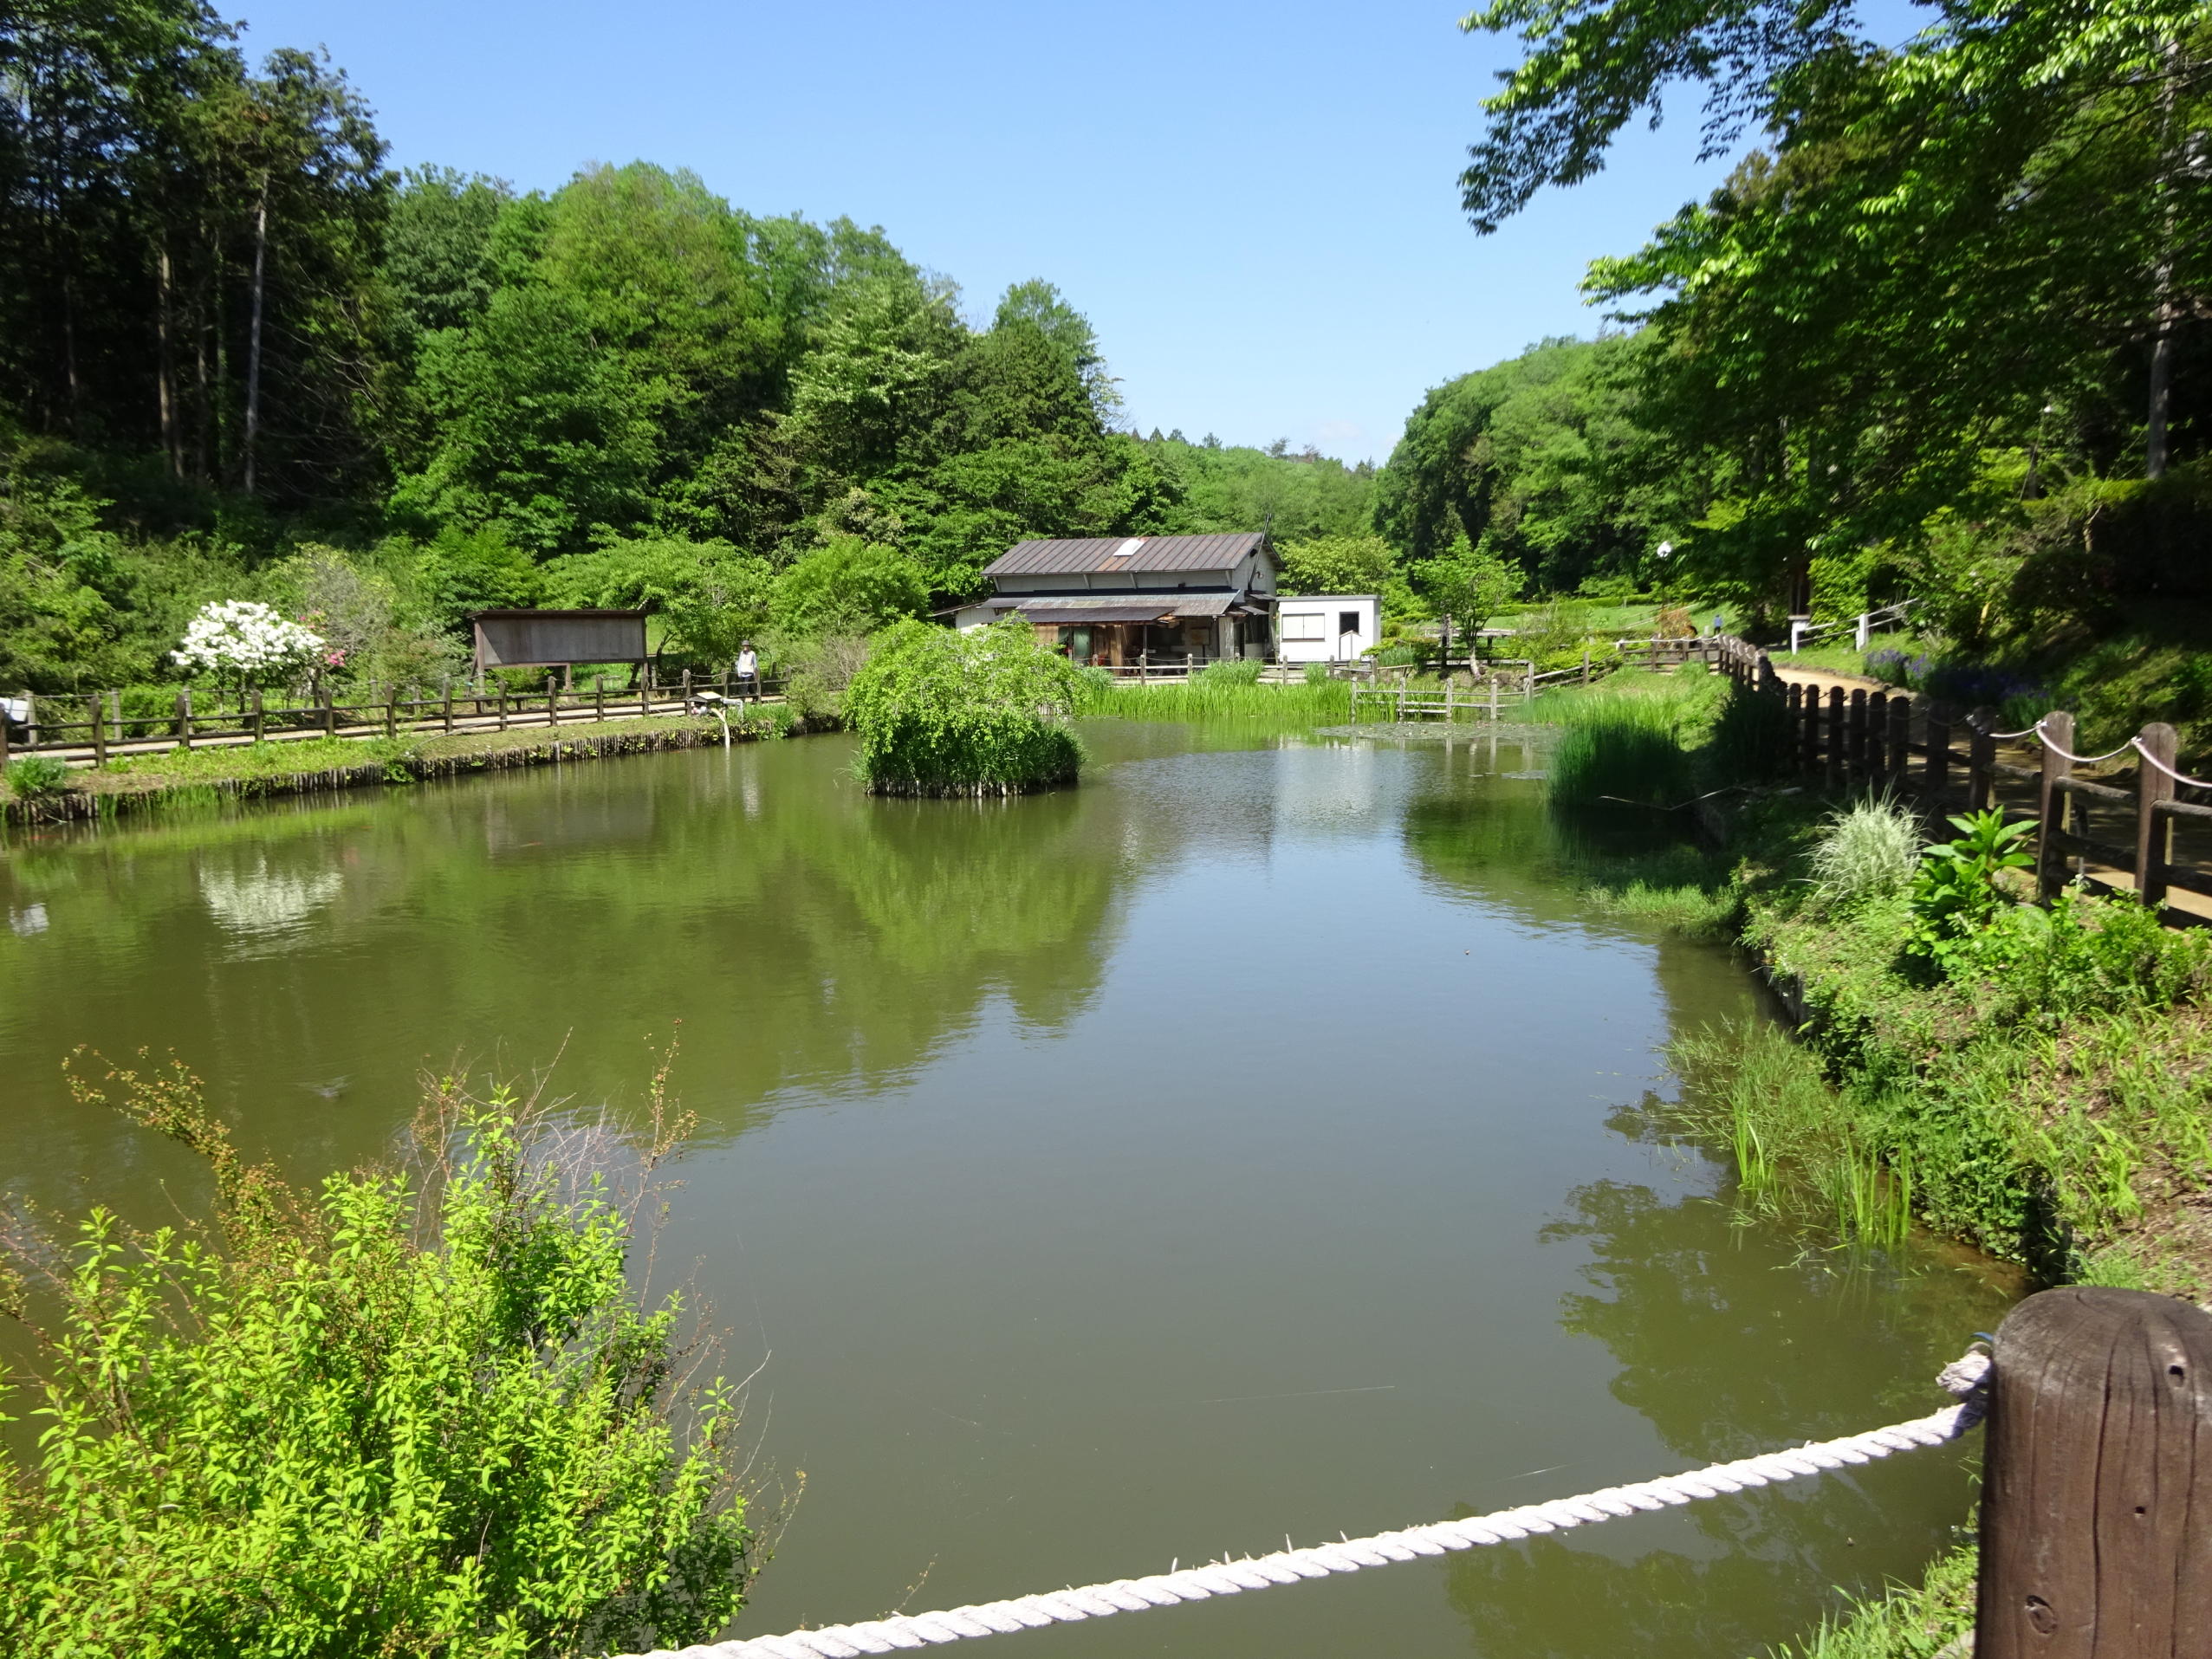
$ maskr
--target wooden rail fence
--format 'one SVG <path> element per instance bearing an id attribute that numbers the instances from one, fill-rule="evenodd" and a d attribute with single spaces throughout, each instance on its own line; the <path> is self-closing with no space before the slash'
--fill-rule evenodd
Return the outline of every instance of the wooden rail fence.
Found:
<path id="1" fill-rule="evenodd" d="M 675 681 L 658 683 L 649 666 L 635 685 L 610 692 L 602 683 L 586 690 L 563 689 L 550 674 L 542 690 L 457 690 L 450 684 L 435 698 L 402 698 L 389 690 L 380 701 L 337 703 L 328 690 L 302 702 L 271 707 L 259 689 L 250 691 L 233 710 L 196 708 L 190 689 L 178 692 L 167 714 L 125 716 L 119 692 L 90 693 L 77 697 L 23 693 L 19 701 L 29 719 L 13 723 L 26 734 L 18 738 L 0 718 L 0 765 L 24 754 L 48 754 L 73 764 L 104 768 L 111 760 L 202 746 L 220 747 L 328 736 L 356 739 L 432 732 L 483 731 L 681 713 L 706 691 L 734 707 L 748 700 L 782 700 L 782 682 L 771 680 L 744 685 L 728 673 L 696 677 L 687 669 Z"/>
<path id="2" fill-rule="evenodd" d="M 1918 798 L 1931 811 L 2002 809 L 2011 820 L 2034 824 L 2037 890 L 2047 899 L 2077 876 L 2100 888 L 2132 890 L 2173 922 L 2198 923 L 2208 918 L 2169 909 L 2174 890 L 2212 898 L 2212 868 L 2174 855 L 2174 831 L 2178 821 L 2212 825 L 2212 807 L 2178 799 L 2177 785 L 2194 784 L 2175 773 L 2178 735 L 2164 723 L 2152 723 L 2107 755 L 2086 758 L 2074 754 L 2076 717 L 2054 710 L 2027 730 L 2000 732 L 1996 711 L 1982 707 L 1963 714 L 1917 694 L 1783 683 L 1767 651 L 1733 637 L 1722 639 L 1720 668 L 1741 690 L 1775 700 L 1784 712 L 1781 740 L 1797 772 L 1831 790 L 1883 790 Z M 2124 787 L 2076 774 L 2078 765 L 2124 758 L 2137 768 L 2132 782 Z M 2124 839 L 2091 835 L 2089 816 L 2098 810 L 2126 817 Z M 2039 750 L 2034 767 L 2000 759 L 2000 742 L 2024 742 Z M 2001 800 L 2001 784 L 2034 785 L 2033 804 Z"/>

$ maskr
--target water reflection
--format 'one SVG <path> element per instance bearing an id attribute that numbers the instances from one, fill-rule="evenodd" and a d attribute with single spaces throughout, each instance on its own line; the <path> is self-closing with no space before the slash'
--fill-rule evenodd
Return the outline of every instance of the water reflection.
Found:
<path id="1" fill-rule="evenodd" d="M 1735 1224 L 1729 1206 L 1701 1193 L 1664 1196 L 1647 1184 L 1605 1180 L 1576 1189 L 1568 1216 L 1543 1228 L 1546 1241 L 1585 1247 L 1584 1289 L 1563 1299 L 1561 1328 L 1600 1342 L 1618 1366 L 1608 1391 L 1649 1422 L 1676 1460 L 1619 1477 L 1638 1479 L 1921 1416 L 1943 1403 L 1932 1377 L 2003 1309 L 2006 1286 L 1933 1251 L 1913 1250 L 1899 1260 L 1850 1260 Z M 1920 1451 L 1844 1474 L 1703 1501 L 1677 1511 L 1617 1521 L 1591 1532 L 1456 1556 L 1449 1569 L 1448 1599 L 1467 1621 L 1475 1652 L 1499 1658 L 1624 1652 L 1748 1653 L 1800 1634 L 1839 1606 L 1844 1591 L 1867 1592 L 1891 1578 L 1912 1578 L 1965 1514 L 1972 1451 L 1966 1447 Z"/>

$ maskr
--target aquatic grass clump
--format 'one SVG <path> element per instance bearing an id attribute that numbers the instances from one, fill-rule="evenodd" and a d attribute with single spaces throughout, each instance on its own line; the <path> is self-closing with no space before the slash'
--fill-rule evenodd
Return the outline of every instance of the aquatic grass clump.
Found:
<path id="1" fill-rule="evenodd" d="M 1294 684 L 1260 684 L 1258 664 L 1216 664 L 1182 682 L 1123 682 L 1102 674 L 1085 678 L 1078 710 L 1087 716 L 1151 721 L 1196 723 L 1233 721 L 1288 729 L 1346 723 L 1351 719 L 1351 688 L 1345 681 L 1307 677 Z"/>
<path id="2" fill-rule="evenodd" d="M 1562 734 L 1547 768 L 1550 795 L 1554 801 L 1573 805 L 1610 803 L 1672 807 L 1688 794 L 1690 760 L 1681 741 L 1682 712 L 1670 699 L 1628 697 L 1590 697 L 1566 704 L 1558 710 Z"/>
<path id="3" fill-rule="evenodd" d="M 908 619 L 879 634 L 844 694 L 844 717 L 861 740 L 857 769 L 871 793 L 917 796 L 977 796 L 1022 793 L 1074 782 L 1085 756 L 1068 723 L 1084 682 L 1080 671 L 1038 641 L 1030 625 L 1013 618 L 963 633 Z"/>

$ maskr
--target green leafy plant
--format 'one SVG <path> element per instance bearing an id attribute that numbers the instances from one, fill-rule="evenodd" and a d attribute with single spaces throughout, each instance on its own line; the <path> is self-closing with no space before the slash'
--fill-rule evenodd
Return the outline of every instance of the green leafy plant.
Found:
<path id="1" fill-rule="evenodd" d="M 25 1659 L 94 1655 L 476 1658 L 674 1645 L 711 1636 L 741 1605 L 751 1541 L 732 1473 L 736 1400 L 718 1379 L 694 1389 L 676 1300 L 645 1308 L 627 1280 L 635 1214 L 690 1122 L 668 1113 L 661 1070 L 626 1184 L 564 1156 L 536 1104 L 438 1081 L 415 1126 L 411 1168 L 332 1175 L 309 1193 L 243 1159 L 181 1064 L 88 1076 L 81 1050 L 70 1075 L 80 1100 L 109 1104 L 204 1158 L 215 1181 L 213 1221 L 139 1231 L 95 1209 L 65 1249 L 14 1237 L 0 1258 L 0 1309 L 27 1325 L 37 1358 L 31 1412 L 42 1422 L 36 1463 L 17 1467 L 0 1447 L 0 1649 Z"/>
<path id="2" fill-rule="evenodd" d="M 1905 953 L 1948 974 L 1962 943 L 1987 925 L 2009 901 L 1999 881 L 2005 872 L 2027 868 L 2034 859 L 2021 844 L 2033 828 L 2027 821 L 2008 823 L 2001 809 L 1951 817 L 1949 823 L 1961 832 L 1957 839 L 1926 848 L 1909 891 L 1910 923 Z"/>
<path id="3" fill-rule="evenodd" d="M 853 678 L 844 697 L 845 717 L 861 739 L 858 770 L 872 793 L 938 795 L 1006 794 L 1074 781 L 1084 756 L 1068 723 L 1084 684 L 1080 671 L 1037 640 L 1034 629 L 1018 619 L 963 632 L 911 620 L 897 624 L 875 638 L 867 661 Z"/>
<path id="4" fill-rule="evenodd" d="M 2171 930 L 2131 894 L 2098 898 L 2070 888 L 2060 892 L 2047 909 L 2021 904 L 2000 911 L 1983 930 L 1958 943 L 1950 959 L 1954 978 L 1986 980 L 1999 995 L 1999 1014 L 2019 1023 L 2053 1027 L 2071 1016 L 2131 1008 L 2159 1010 L 2196 997 L 2203 988 L 2212 945 L 2197 935 Z"/>
<path id="5" fill-rule="evenodd" d="M 16 796 L 23 799 L 40 799 L 57 794 L 68 788 L 70 769 L 60 757 L 33 754 L 10 761 L 5 770 L 6 783 Z"/>

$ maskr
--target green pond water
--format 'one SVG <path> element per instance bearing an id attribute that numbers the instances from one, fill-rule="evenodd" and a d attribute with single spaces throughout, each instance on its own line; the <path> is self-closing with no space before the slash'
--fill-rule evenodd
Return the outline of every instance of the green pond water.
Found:
<path id="1" fill-rule="evenodd" d="M 700 1120 L 655 1268 L 704 1291 L 749 1395 L 756 1485 L 798 1488 L 739 1634 L 933 1608 L 1486 1511 L 1871 1426 L 1935 1409 L 1932 1373 L 2001 1312 L 2001 1286 L 1955 1255 L 1858 1265 L 1731 1220 L 1717 1164 L 1649 1135 L 1638 1105 L 1670 1085 L 1659 1050 L 1675 1034 L 1757 1010 L 1754 982 L 1730 955 L 1593 914 L 1578 900 L 1531 756 L 1509 743 L 1385 744 L 1101 725 L 1080 788 L 1008 803 L 885 802 L 860 795 L 837 737 L 637 759 L 23 840 L 0 859 L 0 1196 L 157 1221 L 204 1193 L 183 1153 L 67 1096 L 59 1066 L 73 1045 L 174 1052 L 203 1074 L 247 1147 L 304 1177 L 380 1156 L 411 1114 L 425 1065 L 543 1073 L 578 1112 L 636 1108 L 657 1047 L 681 1030 L 674 1089 Z M 1004 1658 L 1119 1655 L 1715 1658 L 1800 1636 L 1849 1588 L 1917 1574 L 1970 1502 L 1969 1457 L 1955 1448 L 1549 1539 L 989 1642 Z"/>

